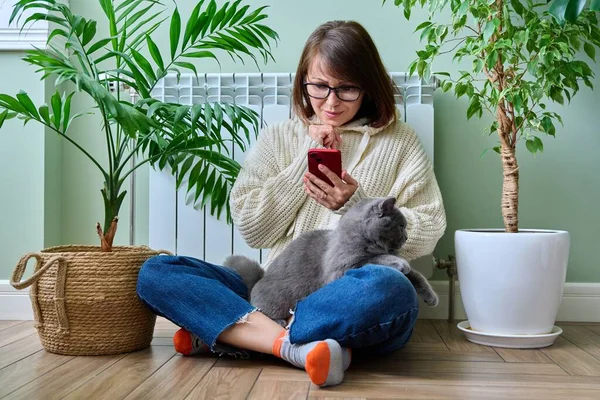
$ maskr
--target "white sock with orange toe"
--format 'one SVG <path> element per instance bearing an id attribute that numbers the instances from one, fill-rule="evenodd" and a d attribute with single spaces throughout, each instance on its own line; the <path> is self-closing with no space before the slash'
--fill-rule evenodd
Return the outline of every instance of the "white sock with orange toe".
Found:
<path id="1" fill-rule="evenodd" d="M 206 344 L 198 337 L 185 329 L 182 328 L 177 331 L 173 337 L 173 341 L 174 345 L 176 351 L 186 356 L 190 356 L 198 354 L 207 354 L 211 352 L 210 347 Z"/>
<path id="2" fill-rule="evenodd" d="M 292 344 L 289 340 L 289 332 L 286 330 L 276 339 L 273 348 L 273 354 L 299 368 L 305 369 L 313 383 L 321 387 L 332 386 L 340 384 L 343 380 L 344 374 L 344 350 L 335 340 L 329 339 L 322 341 L 317 341 L 304 344 Z"/>

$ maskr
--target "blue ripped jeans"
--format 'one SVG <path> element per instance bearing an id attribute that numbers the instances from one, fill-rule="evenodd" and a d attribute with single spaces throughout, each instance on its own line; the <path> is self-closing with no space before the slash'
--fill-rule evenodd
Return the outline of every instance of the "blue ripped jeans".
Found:
<path id="1" fill-rule="evenodd" d="M 417 295 L 412 285 L 404 275 L 390 268 L 376 265 L 366 265 L 360 268 L 348 271 L 344 276 L 320 289 L 297 303 L 293 321 L 290 327 L 290 342 L 295 343 L 305 343 L 329 338 L 337 341 L 344 347 L 364 350 L 369 353 L 389 353 L 404 346 L 410 338 L 418 313 Z M 237 354 L 241 352 L 217 342 L 218 336 L 226 329 L 256 309 L 247 301 L 248 291 L 240 276 L 230 269 L 210 264 L 191 257 L 162 255 L 151 258 L 145 262 L 140 271 L 137 286 L 138 295 L 154 312 L 195 334 L 215 352 Z"/>

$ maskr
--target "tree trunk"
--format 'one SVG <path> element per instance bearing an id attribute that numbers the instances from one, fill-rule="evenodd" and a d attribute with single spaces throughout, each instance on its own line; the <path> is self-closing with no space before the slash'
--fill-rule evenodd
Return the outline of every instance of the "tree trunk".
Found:
<path id="1" fill-rule="evenodd" d="M 120 185 L 116 184 L 119 182 L 118 175 L 112 179 L 110 186 L 106 181 L 103 189 L 101 191 L 104 201 L 105 213 L 104 230 L 98 222 L 96 227 L 99 238 L 100 238 L 102 251 L 110 252 L 112 249 L 113 240 L 116 233 L 118 221 L 118 214 L 126 193 L 126 191 L 119 193 Z"/>
<path id="2" fill-rule="evenodd" d="M 518 166 L 515 152 L 516 148 L 516 127 L 514 123 L 515 114 L 514 111 L 514 105 L 506 99 L 501 99 L 497 105 L 496 114 L 496 120 L 498 124 L 497 132 L 501 143 L 501 155 L 503 170 L 503 180 L 501 208 L 505 230 L 509 233 L 518 233 L 518 209 L 519 177 Z M 498 57 L 496 63 L 493 68 L 493 73 L 484 68 L 487 76 L 490 81 L 501 94 L 507 86 L 506 79 L 510 79 L 505 72 L 503 63 L 504 61 L 502 51 L 498 49 Z M 503 21 L 504 0 L 495 0 L 495 5 L 496 17 Z M 498 37 L 503 33 L 503 27 L 501 23 L 491 38 L 491 43 L 495 43 Z M 487 54 L 482 50 L 482 55 L 485 60 Z M 493 18 L 489 16 L 489 21 Z M 508 117 L 510 113 L 512 118 Z"/>
<path id="3" fill-rule="evenodd" d="M 97 223 L 96 229 L 101 242 L 101 247 L 102 251 L 108 252 L 112 251 L 112 246 L 114 238 L 117 228 L 118 221 L 118 217 L 116 215 L 111 222 L 108 229 L 106 233 L 104 233 L 100 224 L 101 223 Z"/>
<path id="4" fill-rule="evenodd" d="M 503 171 L 503 177 L 502 198 L 501 205 L 503 220 L 506 232 L 511 233 L 518 233 L 518 206 L 519 184 L 519 174 L 517 161 L 515 151 L 515 144 L 513 140 L 511 120 L 508 118 L 505 103 L 498 103 L 496 119 L 498 123 L 498 132 L 501 143 L 501 156 Z"/>
<path id="5" fill-rule="evenodd" d="M 503 172 L 502 203 L 501 203 L 503 219 L 506 232 L 511 233 L 518 233 L 518 201 L 519 175 L 517 161 L 515 155 L 515 149 L 513 148 L 502 146 L 501 156 L 502 160 Z"/>

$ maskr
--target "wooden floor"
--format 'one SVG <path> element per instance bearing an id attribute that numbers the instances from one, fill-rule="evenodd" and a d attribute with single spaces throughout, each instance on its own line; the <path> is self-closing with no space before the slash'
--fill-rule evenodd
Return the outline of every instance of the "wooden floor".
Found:
<path id="1" fill-rule="evenodd" d="M 183 357 L 174 353 L 171 338 L 177 327 L 160 318 L 156 328 L 154 341 L 149 349 L 124 355 L 95 357 L 73 357 L 56 355 L 43 351 L 32 322 L 0 321 L 0 398 L 13 399 L 218 399 L 336 399 L 340 398 L 367 399 L 372 398 L 415 399 L 600 399 L 600 324 L 558 324 L 565 331 L 552 347 L 539 350 L 511 350 L 479 346 L 466 341 L 456 326 L 445 321 L 419 320 L 413 337 L 407 347 L 392 355 L 353 363 L 346 375 L 344 383 L 334 388 L 321 389 L 311 384 L 304 371 L 296 369 L 279 360 L 268 357 L 251 360 L 238 360 L 214 357 Z"/>

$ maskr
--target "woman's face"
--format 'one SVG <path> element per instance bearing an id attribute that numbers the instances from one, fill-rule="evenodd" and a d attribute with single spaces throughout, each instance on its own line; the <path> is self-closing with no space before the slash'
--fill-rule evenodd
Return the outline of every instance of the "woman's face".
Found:
<path id="1" fill-rule="evenodd" d="M 309 96 L 311 105 L 316 115 L 323 124 L 330 125 L 336 127 L 340 126 L 352 120 L 359 110 L 363 100 L 363 92 L 361 91 L 355 101 L 344 101 L 339 99 L 334 90 L 331 90 L 328 96 L 324 100 Z M 341 81 L 330 74 L 318 55 L 312 61 L 308 71 L 305 83 L 317 84 L 306 88 L 311 93 L 319 96 L 326 95 L 328 90 L 325 86 L 336 88 L 341 88 L 338 92 L 342 98 L 355 98 L 358 89 L 357 85 L 352 82 Z"/>

